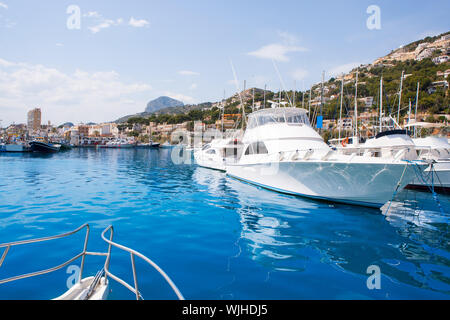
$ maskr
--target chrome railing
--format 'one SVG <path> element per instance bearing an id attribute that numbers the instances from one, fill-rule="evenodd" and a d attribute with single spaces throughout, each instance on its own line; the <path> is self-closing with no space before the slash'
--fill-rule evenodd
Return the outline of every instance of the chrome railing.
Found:
<path id="1" fill-rule="evenodd" d="M 3 279 L 0 279 L 0 285 L 5 283 L 49 273 L 59 270 L 76 260 L 81 258 L 80 272 L 78 282 L 81 282 L 85 260 L 86 255 L 95 256 L 105 256 L 106 258 L 104 267 L 105 279 L 106 282 L 108 276 L 135 293 L 137 301 L 142 298 L 142 296 L 139 291 L 134 257 L 136 256 L 142 259 L 148 263 L 161 274 L 181 301 L 185 299 L 177 287 L 164 271 L 154 262 L 140 253 L 134 250 L 113 242 L 113 226 L 107 227 L 101 234 L 103 240 L 109 244 L 107 252 L 91 252 L 87 251 L 87 247 L 90 230 L 89 224 L 83 224 L 83 225 L 72 231 L 59 235 L 41 238 L 25 240 L 1 244 L 0 245 L 0 249 L 5 247 L 0 259 L 0 269 L 3 264 L 8 253 L 12 247 L 22 245 L 49 241 L 70 236 L 85 228 L 86 228 L 86 233 L 84 241 L 83 250 L 65 262 L 61 264 L 51 268 L 34 272 L 11 277 Z M 134 288 L 123 280 L 113 274 L 109 270 L 109 266 L 112 246 L 114 246 L 130 253 L 134 282 Z M 109 229 L 111 231 L 109 240 L 105 238 L 105 234 Z"/>
<path id="2" fill-rule="evenodd" d="M 62 238 L 67 237 L 76 233 L 85 228 L 86 228 L 86 234 L 83 249 L 83 251 L 73 257 L 65 262 L 59 265 L 52 268 L 47 269 L 25 274 L 4 279 L 0 279 L 0 284 L 40 275 L 50 273 L 59 270 L 64 267 L 81 257 L 82 260 L 81 263 L 79 281 L 81 281 L 84 266 L 85 256 L 88 254 L 86 250 L 89 236 L 90 228 L 88 224 L 84 224 L 73 231 L 62 234 L 54 236 L 47 237 L 35 239 L 25 240 L 1 244 L 0 243 L 0 248 L 5 248 L 2 255 L 0 259 L 0 267 L 1 267 L 11 247 L 28 244 L 49 241 Z"/>
<path id="3" fill-rule="evenodd" d="M 135 293 L 137 301 L 142 298 L 142 296 L 139 291 L 138 283 L 135 265 L 135 256 L 139 257 L 152 266 L 166 281 L 170 286 L 177 296 L 179 300 L 184 300 L 183 296 L 179 290 L 167 274 L 154 262 L 142 254 L 134 250 L 121 245 L 114 242 L 112 240 L 114 232 L 113 226 L 110 226 L 104 230 L 101 235 L 102 239 L 109 244 L 107 257 L 104 268 L 105 272 L 105 275 L 110 277 L 124 286 L 134 293 Z M 134 286 L 132 286 L 109 271 L 110 255 L 112 246 L 120 249 L 130 253 L 131 262 L 133 274 Z M 105 238 L 105 233 L 109 230 L 111 230 L 109 239 Z"/>

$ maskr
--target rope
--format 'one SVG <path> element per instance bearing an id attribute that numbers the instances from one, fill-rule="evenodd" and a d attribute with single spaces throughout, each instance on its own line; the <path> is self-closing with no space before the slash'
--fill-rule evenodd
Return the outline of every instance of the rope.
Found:
<path id="1" fill-rule="evenodd" d="M 389 213 L 390 207 L 401 185 L 401 180 L 402 182 L 405 173 L 408 166 L 408 163 L 406 163 L 404 169 L 396 187 L 393 193 L 393 195 L 390 201 L 389 202 L 388 209 L 387 207 L 386 216 Z"/>

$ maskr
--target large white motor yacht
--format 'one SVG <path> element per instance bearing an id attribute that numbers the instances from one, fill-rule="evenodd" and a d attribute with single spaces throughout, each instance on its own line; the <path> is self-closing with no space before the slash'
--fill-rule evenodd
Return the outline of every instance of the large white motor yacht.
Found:
<path id="1" fill-rule="evenodd" d="M 355 154 L 345 155 L 335 151 L 328 146 L 321 137 L 310 125 L 306 110 L 297 108 L 271 108 L 257 111 L 249 115 L 247 127 L 242 141 L 244 145 L 243 152 L 237 164 L 227 164 L 226 171 L 229 176 L 276 191 L 313 198 L 380 208 L 384 204 L 391 199 L 396 189 L 405 186 L 412 181 L 416 174 L 412 166 L 417 165 L 420 170 L 425 170 L 425 165 L 421 163 L 415 164 L 398 159 L 389 159 L 365 156 Z"/>

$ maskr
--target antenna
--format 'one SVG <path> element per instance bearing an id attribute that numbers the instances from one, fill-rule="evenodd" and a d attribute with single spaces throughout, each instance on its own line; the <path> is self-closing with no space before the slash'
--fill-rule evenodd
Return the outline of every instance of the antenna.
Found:
<path id="1" fill-rule="evenodd" d="M 278 75 L 284 91 L 286 92 L 286 95 L 290 105 L 293 106 L 293 105 L 290 99 L 288 94 L 287 94 L 283 79 L 282 78 L 280 73 L 276 65 L 274 60 L 272 58 L 272 62 L 275 69 Z M 280 90 L 280 94 L 282 94 L 281 93 L 281 89 Z M 280 95 L 280 100 L 282 96 Z"/>
<path id="2" fill-rule="evenodd" d="M 238 81 L 235 69 L 231 59 L 230 58 L 230 62 L 233 73 L 234 78 L 236 87 L 239 97 L 241 105 L 243 116 L 242 122 L 242 126 L 244 126 L 245 118 L 245 110 L 239 87 Z M 244 87 L 245 85 L 245 79 L 244 81 Z"/>

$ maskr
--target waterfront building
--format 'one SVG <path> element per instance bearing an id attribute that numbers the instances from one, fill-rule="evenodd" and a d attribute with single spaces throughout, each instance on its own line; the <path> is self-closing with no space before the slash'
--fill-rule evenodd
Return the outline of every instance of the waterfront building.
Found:
<path id="1" fill-rule="evenodd" d="M 27 115 L 27 123 L 28 131 L 31 132 L 35 132 L 41 129 L 41 110 L 40 108 L 36 108 L 31 110 L 30 110 Z"/>

